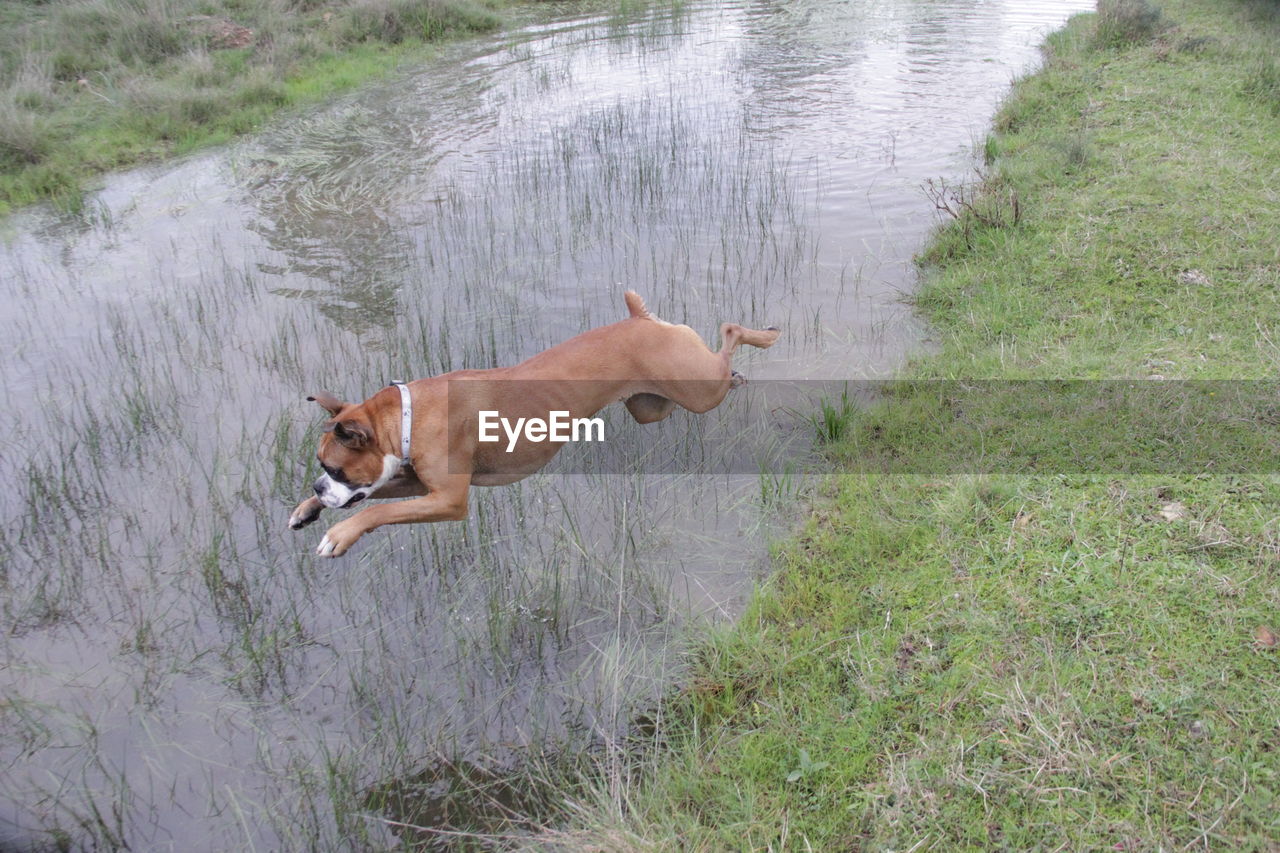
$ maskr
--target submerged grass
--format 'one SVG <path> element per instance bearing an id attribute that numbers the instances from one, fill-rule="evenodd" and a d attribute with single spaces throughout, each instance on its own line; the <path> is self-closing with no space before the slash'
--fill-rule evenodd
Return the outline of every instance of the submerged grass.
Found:
<path id="1" fill-rule="evenodd" d="M 600 785 L 550 843 L 597 849 L 1273 849 L 1280 825 L 1273 801 L 1280 786 L 1280 706 L 1275 702 L 1280 597 L 1280 480 L 1268 473 L 1227 475 L 1183 466 L 1154 474 L 1080 473 L 1061 465 L 1046 472 L 842 474 L 799 534 L 778 550 L 779 572 L 757 595 L 742 622 L 704 642 L 684 689 L 667 702 L 653 749 L 635 756 L 623 784 Z M 1171 0 L 1158 12 L 1144 3 L 1109 3 L 1049 38 L 1044 69 L 1015 85 L 984 148 L 989 181 L 965 195 L 975 205 L 1016 197 L 1020 216 L 980 217 L 960 203 L 925 252 L 926 279 L 917 301 L 943 341 L 940 352 L 914 365 L 922 378 L 1243 379 L 1273 376 L 1280 363 L 1280 266 L 1276 237 L 1280 120 L 1271 106 L 1280 10 L 1274 3 Z M 904 383 L 884 405 L 842 418 L 833 405 L 815 422 L 839 460 L 881 454 L 918 473 L 943 455 L 976 447 L 943 448 L 934 425 L 1010 404 L 1005 383 L 974 384 L 959 402 L 932 383 Z M 1091 428 L 1089 419 L 1031 417 L 1020 428 L 1069 446 Z"/>
<path id="2" fill-rule="evenodd" d="M 419 46 L 452 33 L 493 29 L 499 22 L 492 0 L 170 0 L 158 4 L 125 0 L 78 0 L 66 3 L 7 3 L 0 14 L 0 211 L 48 197 L 71 209 L 78 208 L 82 182 L 96 173 L 219 142 L 253 129 L 280 108 L 316 101 L 386 72 Z"/>
<path id="3" fill-rule="evenodd" d="M 70 243 L 85 253 L 85 276 L 45 274 L 44 244 L 4 257 L 14 308 L 4 319 L 18 369 L 10 389 L 23 414 L 4 462 L 18 484 L 0 504 L 0 652 L 12 676 L 0 687 L 0 849 L 146 849 L 180 838 L 210 848 L 377 849 L 474 830 L 503 836 L 528 831 L 555 763 L 520 747 L 564 741 L 570 759 L 584 740 L 617 737 L 635 705 L 649 706 L 667 682 L 667 650 L 684 614 L 697 614 L 738 584 L 746 519 L 756 519 L 753 476 L 731 491 L 722 480 L 544 474 L 503 489 L 476 489 L 467 522 L 379 530 L 340 567 L 312 556 L 324 523 L 297 535 L 282 524 L 314 475 L 320 410 L 302 398 L 321 386 L 358 399 L 395 377 L 514 362 L 574 330 L 618 319 L 620 296 L 576 300 L 582 314 L 556 319 L 538 294 L 513 300 L 511 269 L 551 282 L 564 255 L 587 267 L 626 270 L 604 282 L 638 279 L 635 252 L 613 254 L 613 237 L 624 218 L 667 236 L 686 214 L 665 202 L 675 186 L 696 186 L 700 207 L 686 215 L 727 248 L 748 224 L 760 238 L 731 259 L 704 255 L 689 229 L 662 249 L 735 294 L 734 314 L 757 326 L 775 304 L 769 287 L 810 265 L 803 234 L 767 235 L 760 216 L 795 213 L 785 173 L 760 168 L 758 181 L 738 181 L 735 161 L 702 156 L 676 164 L 656 152 L 694 149 L 686 129 L 646 104 L 632 114 L 592 113 L 536 145 L 497 146 L 476 192 L 443 193 L 411 226 L 394 225 L 368 200 L 348 211 L 349 161 L 410 148 L 392 136 L 419 114 L 332 142 L 342 110 L 281 131 L 260 149 L 286 173 L 256 188 L 251 209 L 271 223 L 258 240 L 183 220 L 142 253 L 117 262 L 116 242 L 133 227 L 130 213 L 96 201 L 79 216 L 49 216 L 51 257 Z M 599 152 L 572 146 L 574 132 L 607 122 L 638 132 L 601 134 Z M 685 301 L 667 303 L 705 329 L 709 308 L 674 279 Z M 413 829 L 440 819 L 420 795 L 441 784 L 451 826 Z M 588 186 L 548 202 L 537 189 L 559 184 L 556 167 Z M 303 273 L 270 272 L 284 257 L 305 267 Z M 570 223 L 577 245 L 559 242 L 558 222 Z M 674 558 L 667 546 L 668 528 L 684 537 Z M 102 293 L 138 294 L 103 307 Z M 762 274 L 737 278 L 738 262 Z M 734 518 L 731 538 L 713 526 Z"/>

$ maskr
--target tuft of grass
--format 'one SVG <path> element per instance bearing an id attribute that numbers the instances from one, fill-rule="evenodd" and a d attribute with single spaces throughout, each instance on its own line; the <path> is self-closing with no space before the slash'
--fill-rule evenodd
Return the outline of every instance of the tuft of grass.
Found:
<path id="1" fill-rule="evenodd" d="M 1152 5 L 1148 0 L 1099 0 L 1094 37 L 1096 45 L 1105 48 L 1121 48 L 1140 43 L 1148 42 L 1161 33 L 1171 28 L 1173 24 L 1165 18 L 1160 8 Z"/>
<path id="2" fill-rule="evenodd" d="M 15 93 L 9 101 L 0 101 L 0 161 L 18 168 L 33 166 L 44 160 L 53 144 L 47 121 L 38 112 L 40 102 Z"/>
<path id="3" fill-rule="evenodd" d="M 1273 55 L 1263 54 L 1258 57 L 1253 65 L 1244 76 L 1242 92 L 1267 107 L 1273 115 L 1280 115 L 1280 64 Z"/>
<path id="4" fill-rule="evenodd" d="M 347 43 L 382 43 L 395 45 L 412 40 L 427 41 L 439 38 L 460 26 L 472 30 L 493 29 L 499 20 L 489 11 L 480 7 L 452 6 L 442 2 L 423 2 L 419 0 L 363 0 L 352 4 L 344 11 L 342 23 L 339 27 L 340 40 Z"/>
<path id="5" fill-rule="evenodd" d="M 817 440 L 821 443 L 830 443 L 837 442 L 844 437 L 849 424 L 857 409 L 857 404 L 849 395 L 846 388 L 837 402 L 823 398 L 819 403 L 819 412 L 810 415 L 810 421 L 814 429 Z"/>

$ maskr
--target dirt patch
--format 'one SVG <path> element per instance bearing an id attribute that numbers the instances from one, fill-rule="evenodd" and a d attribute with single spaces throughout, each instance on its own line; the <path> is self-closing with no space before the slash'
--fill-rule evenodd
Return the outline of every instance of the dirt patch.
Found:
<path id="1" fill-rule="evenodd" d="M 255 40 L 255 32 L 228 19 L 201 15 L 187 18 L 186 22 L 194 31 L 207 40 L 209 48 L 214 50 L 229 49 L 239 49 L 251 46 Z"/>

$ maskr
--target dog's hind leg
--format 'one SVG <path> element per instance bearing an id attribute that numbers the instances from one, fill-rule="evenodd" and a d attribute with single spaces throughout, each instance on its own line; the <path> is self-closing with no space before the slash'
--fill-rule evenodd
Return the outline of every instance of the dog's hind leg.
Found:
<path id="1" fill-rule="evenodd" d="M 660 395 L 649 393 L 639 393 L 625 399 L 624 404 L 636 422 L 644 424 L 660 421 L 668 417 L 674 409 L 676 402 Z"/>
<path id="2" fill-rule="evenodd" d="M 741 344 L 745 344 L 760 348 L 767 348 L 773 345 L 781 334 L 775 326 L 762 330 L 750 329 L 734 323 L 723 323 L 720 330 L 721 340 L 721 349 L 719 353 L 727 367 L 734 350 Z"/>
<path id="3" fill-rule="evenodd" d="M 761 348 L 772 346 L 781 334 L 775 327 L 762 330 L 751 329 L 732 323 L 724 323 L 721 328 L 721 349 L 715 354 L 699 341 L 700 355 L 689 355 L 690 375 L 701 375 L 698 379 L 679 380 L 662 384 L 662 391 L 681 406 L 695 413 L 703 413 L 719 405 L 731 388 L 738 387 L 747 380 L 731 368 L 732 354 L 741 343 Z"/>

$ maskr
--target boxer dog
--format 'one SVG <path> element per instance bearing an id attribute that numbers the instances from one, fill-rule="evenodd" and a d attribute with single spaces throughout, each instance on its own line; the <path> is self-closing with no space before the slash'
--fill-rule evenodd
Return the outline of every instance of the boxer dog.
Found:
<path id="1" fill-rule="evenodd" d="M 729 365 L 738 344 L 769 348 L 781 334 L 774 326 L 759 331 L 727 322 L 720 327 L 721 350 L 714 354 L 691 327 L 664 322 L 650 313 L 637 293 L 624 294 L 630 316 L 626 320 L 587 331 L 510 368 L 458 371 L 409 383 L 395 383 L 359 404 L 344 403 L 325 391 L 310 397 L 330 413 L 319 443 L 318 459 L 324 472 L 314 483 L 315 494 L 300 503 L 289 518 L 289 528 L 297 530 L 317 520 L 323 508 L 348 508 L 368 498 L 413 498 L 405 501 L 370 506 L 329 528 L 316 550 L 319 556 L 340 557 L 364 534 L 383 525 L 459 520 L 467 517 L 469 487 L 511 484 L 539 470 L 557 453 L 564 441 L 481 441 L 480 412 L 496 412 L 513 421 L 520 416 L 545 417 L 553 411 L 587 419 L 612 402 L 621 401 L 639 424 L 666 419 L 677 405 L 699 414 L 718 406 L 731 388 L 744 381 Z"/>

